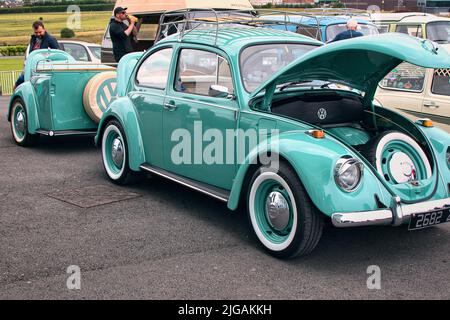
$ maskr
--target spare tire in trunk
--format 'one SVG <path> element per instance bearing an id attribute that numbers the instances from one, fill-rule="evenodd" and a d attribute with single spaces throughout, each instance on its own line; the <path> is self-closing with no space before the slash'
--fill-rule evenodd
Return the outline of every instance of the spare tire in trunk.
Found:
<path id="1" fill-rule="evenodd" d="M 116 95 L 117 79 L 116 81 L 117 74 L 114 70 L 109 72 L 104 72 L 97 74 L 91 78 L 85 87 L 83 95 L 83 104 L 86 112 L 93 121 L 97 123 L 99 122 L 102 116 L 104 111 L 108 108 L 111 102 L 115 99 Z"/>
<path id="2" fill-rule="evenodd" d="M 366 145 L 362 152 L 363 154 L 377 170 L 380 175 L 390 184 L 401 184 L 416 181 L 424 180 L 430 178 L 432 174 L 431 166 L 427 156 L 419 144 L 407 135 L 397 131 L 387 131 L 370 140 Z"/>

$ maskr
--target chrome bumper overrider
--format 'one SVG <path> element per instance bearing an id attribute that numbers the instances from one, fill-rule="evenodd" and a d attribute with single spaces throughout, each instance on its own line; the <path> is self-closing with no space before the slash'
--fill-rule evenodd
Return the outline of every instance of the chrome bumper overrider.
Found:
<path id="1" fill-rule="evenodd" d="M 411 215 L 444 209 L 450 207 L 450 198 L 440 200 L 436 200 L 414 204 L 402 204 L 399 197 L 394 197 L 390 208 L 369 211 L 344 213 L 336 213 L 332 215 L 332 219 L 333 225 L 340 228 L 377 225 L 386 225 L 399 226 L 410 221 Z"/>

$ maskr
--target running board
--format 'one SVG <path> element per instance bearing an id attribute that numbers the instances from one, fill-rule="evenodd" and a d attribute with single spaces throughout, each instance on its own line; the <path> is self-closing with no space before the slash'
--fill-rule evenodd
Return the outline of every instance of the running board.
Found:
<path id="1" fill-rule="evenodd" d="M 147 164 L 144 164 L 139 167 L 143 170 L 167 179 L 178 183 L 182 185 L 203 193 L 209 196 L 224 202 L 228 202 L 230 192 L 226 190 L 219 188 L 200 182 L 184 177 L 171 173 L 163 169 L 158 168 Z"/>
<path id="2" fill-rule="evenodd" d="M 56 131 L 52 131 L 44 130 L 38 129 L 40 130 L 36 130 L 36 133 L 47 136 L 52 137 L 61 136 L 80 135 L 94 135 L 98 132 L 94 131 L 80 131 L 76 130 Z"/>

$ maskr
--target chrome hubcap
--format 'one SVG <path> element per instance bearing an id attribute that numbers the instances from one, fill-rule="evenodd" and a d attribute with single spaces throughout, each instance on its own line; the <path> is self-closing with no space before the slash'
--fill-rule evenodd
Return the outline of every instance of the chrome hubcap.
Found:
<path id="1" fill-rule="evenodd" d="M 25 131 L 25 117 L 23 112 L 22 110 L 18 112 L 16 116 L 16 127 L 19 132 L 23 134 Z"/>
<path id="2" fill-rule="evenodd" d="M 122 141 L 118 138 L 115 138 L 112 145 L 112 149 L 111 151 L 112 155 L 112 159 L 115 165 L 120 168 L 121 166 L 122 168 L 124 157 L 124 153 Z"/>
<path id="3" fill-rule="evenodd" d="M 270 193 L 266 201 L 266 212 L 267 220 L 274 229 L 278 231 L 282 231 L 288 226 L 289 222 L 290 215 L 289 204 L 285 197 L 279 192 L 275 191 Z"/>
<path id="4" fill-rule="evenodd" d="M 390 172 L 396 183 L 406 183 L 415 180 L 416 176 L 416 169 L 412 160 L 408 155 L 402 152 L 396 152 L 392 157 L 389 164 L 389 168 Z"/>

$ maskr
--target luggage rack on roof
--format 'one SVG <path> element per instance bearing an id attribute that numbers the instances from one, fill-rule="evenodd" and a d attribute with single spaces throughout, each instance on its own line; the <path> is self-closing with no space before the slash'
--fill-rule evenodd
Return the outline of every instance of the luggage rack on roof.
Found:
<path id="1" fill-rule="evenodd" d="M 55 61 L 47 60 L 40 60 L 36 65 L 34 72 L 41 72 L 64 71 L 85 71 L 108 70 L 115 70 L 115 68 L 101 64 L 97 63 L 85 62 L 71 62 L 68 60 L 59 60 Z"/>
<path id="2" fill-rule="evenodd" d="M 312 24 L 316 25 L 315 32 L 308 32 L 307 30 L 305 34 L 316 39 L 320 36 L 319 29 L 319 20 L 312 15 L 298 12 L 289 12 L 285 11 L 261 9 L 257 10 L 219 10 L 199 8 L 192 8 L 170 11 L 168 11 L 161 15 L 156 37 L 155 43 L 172 34 L 178 34 L 180 42 L 185 35 L 194 30 L 203 28 L 208 29 L 215 29 L 214 45 L 216 46 L 220 26 L 229 26 L 238 25 L 252 27 L 262 27 L 272 25 L 284 25 L 286 31 L 288 31 L 288 25 L 295 25 L 297 30 L 302 27 L 308 30 L 312 29 Z M 301 17 L 300 21 L 293 22 L 289 16 Z M 280 16 L 281 14 L 285 19 L 275 19 L 271 20 L 269 16 Z M 307 19 L 309 23 L 302 23 L 303 18 Z"/>
<path id="3" fill-rule="evenodd" d="M 431 14 L 425 13 L 411 13 L 413 14 L 406 15 L 401 18 L 402 19 L 397 20 L 397 22 L 400 22 L 407 18 L 414 17 L 421 17 L 432 16 Z"/>
<path id="4" fill-rule="evenodd" d="M 371 13 L 365 10 L 360 9 L 348 8 L 311 8 L 307 9 L 303 9 L 305 10 L 303 12 L 320 16 L 339 16 L 358 17 L 362 17 L 366 18 L 371 19 Z"/>

